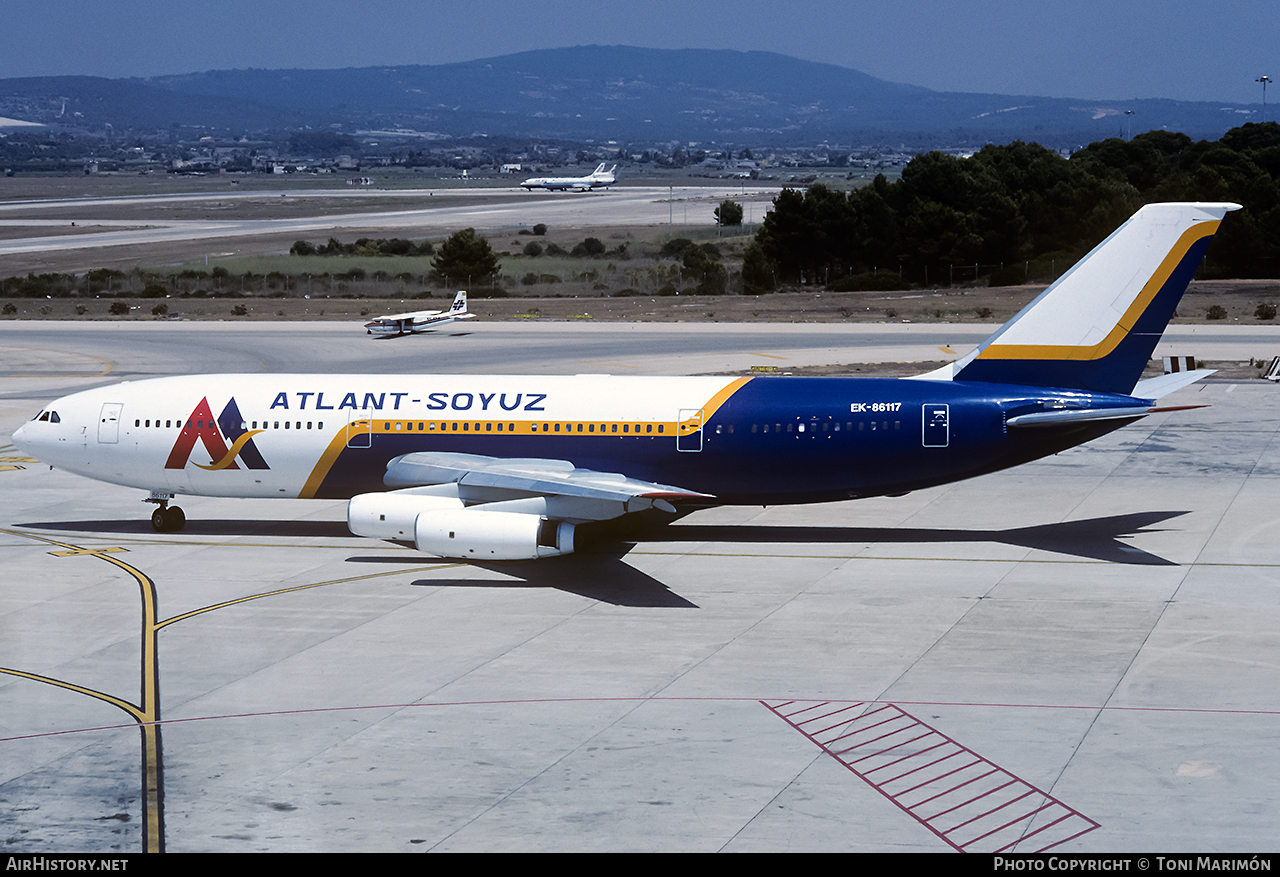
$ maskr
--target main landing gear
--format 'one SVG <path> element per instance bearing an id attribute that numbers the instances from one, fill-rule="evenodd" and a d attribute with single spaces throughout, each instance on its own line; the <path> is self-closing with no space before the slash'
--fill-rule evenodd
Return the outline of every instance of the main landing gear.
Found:
<path id="1" fill-rule="evenodd" d="M 181 531 L 185 526 L 186 520 L 185 515 L 181 508 L 177 506 L 170 507 L 168 503 L 174 498 L 174 494 L 154 491 L 144 502 L 154 503 L 158 506 L 151 515 L 151 523 L 155 531 L 160 533 Z"/>

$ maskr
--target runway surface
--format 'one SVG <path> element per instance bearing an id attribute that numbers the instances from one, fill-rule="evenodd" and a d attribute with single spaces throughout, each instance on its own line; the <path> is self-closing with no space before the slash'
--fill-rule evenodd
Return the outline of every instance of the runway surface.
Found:
<path id="1" fill-rule="evenodd" d="M 726 197 L 744 201 L 744 193 L 767 203 L 777 190 L 746 189 L 742 186 L 701 187 L 620 187 L 600 192 L 581 194 L 526 192 L 517 188 L 424 190 L 287 191 L 278 195 L 302 201 L 348 197 L 395 200 L 411 198 L 436 200 L 440 203 L 411 209 L 346 212 L 318 208 L 315 216 L 253 219 L 173 219 L 162 210 L 183 203 L 261 201 L 277 193 L 257 192 L 12 202 L 0 205 L 0 226 L 38 227 L 51 225 L 120 226 L 117 230 L 55 234 L 0 240 L 0 256 L 107 247 L 139 246 L 164 242 L 256 237 L 267 234 L 300 234 L 341 229 L 377 229 L 379 233 L 422 234 L 449 232 L 469 226 L 483 231 L 526 229 L 540 222 L 562 228 L 580 226 L 686 224 L 691 205 L 699 223 L 707 223 L 715 207 Z M 156 215 L 141 214 L 125 219 L 111 217 L 113 209 L 154 207 Z M 57 213 L 58 219 L 43 218 L 46 213 Z M 763 206 L 753 216 L 763 218 Z"/>
<path id="2" fill-rule="evenodd" d="M 346 533 L 343 503 L 184 498 L 188 530 L 164 537 L 151 532 L 140 492 L 84 480 L 0 449 L 0 669 L 0 824 L 9 852 L 137 851 L 161 841 L 168 851 L 758 850 L 1263 852 L 1276 848 L 1280 789 L 1280 389 L 1263 381 L 1199 384 L 1164 401 L 1210 408 L 1155 415 L 1082 448 L 1000 474 L 900 497 L 803 507 L 727 508 L 691 515 L 657 537 L 608 553 L 488 567 L 447 562 Z M 84 387 L 169 373 L 323 371 L 694 373 L 749 363 L 855 362 L 871 350 L 937 359 L 985 334 L 981 327 L 476 325 L 467 332 L 376 343 L 335 324 L 25 324 L 0 325 L 0 441 L 51 398 Z M 1195 326 L 1194 349 L 1261 355 L 1265 336 Z"/>

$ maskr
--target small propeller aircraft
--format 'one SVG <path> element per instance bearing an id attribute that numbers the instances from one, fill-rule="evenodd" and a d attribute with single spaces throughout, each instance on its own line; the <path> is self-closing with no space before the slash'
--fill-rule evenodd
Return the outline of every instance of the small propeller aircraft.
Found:
<path id="1" fill-rule="evenodd" d="M 473 318 L 475 315 L 467 311 L 467 292 L 459 291 L 449 309 L 445 311 L 420 311 L 379 317 L 363 325 L 368 334 L 384 337 L 393 337 L 408 334 L 420 333 L 433 330 L 458 320 Z"/>

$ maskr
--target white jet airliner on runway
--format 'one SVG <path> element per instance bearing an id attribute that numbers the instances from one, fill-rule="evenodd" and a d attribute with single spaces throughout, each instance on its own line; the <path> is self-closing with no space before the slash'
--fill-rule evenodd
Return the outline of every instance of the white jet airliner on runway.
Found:
<path id="1" fill-rule="evenodd" d="M 582 177 L 542 178 L 530 178 L 519 184 L 528 191 L 537 188 L 555 191 L 566 191 L 585 192 L 600 188 L 606 188 L 616 182 L 617 176 L 617 165 L 606 172 L 606 163 L 600 163 L 592 174 Z"/>
<path id="2" fill-rule="evenodd" d="M 1211 373 L 1195 370 L 1141 380 L 1143 370 L 1224 215 L 1239 206 L 1231 203 L 1170 203 L 1145 206 L 979 347 L 942 369 L 913 378 L 334 375 L 271 374 L 183 376 L 124 383 L 70 395 L 51 403 L 13 434 L 14 444 L 41 461 L 96 479 L 150 491 L 155 530 L 180 530 L 186 518 L 171 502 L 177 495 L 348 499 L 348 526 L 357 535 L 410 542 L 434 556 L 495 560 L 545 557 L 573 552 L 575 526 L 631 516 L 676 515 L 711 505 L 804 503 L 898 494 L 996 471 L 1079 445 L 1159 410 L 1154 401 Z"/>

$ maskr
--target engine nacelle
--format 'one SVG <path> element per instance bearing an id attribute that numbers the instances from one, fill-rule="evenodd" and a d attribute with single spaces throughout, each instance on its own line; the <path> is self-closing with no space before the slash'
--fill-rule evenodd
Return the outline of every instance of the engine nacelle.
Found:
<path id="1" fill-rule="evenodd" d="M 471 508 L 461 511 L 439 510 L 424 511 L 417 515 L 414 530 L 416 547 L 421 551 L 443 557 L 480 560 L 521 560 L 572 554 L 574 525 L 533 514 L 493 511 Z"/>
<path id="2" fill-rule="evenodd" d="M 419 514 L 426 511 L 448 510 L 459 512 L 465 507 L 457 496 L 447 496 L 399 493 L 371 493 L 355 496 L 349 501 L 347 515 L 349 529 L 353 534 L 378 539 L 409 541 L 414 539 L 415 521 Z"/>

